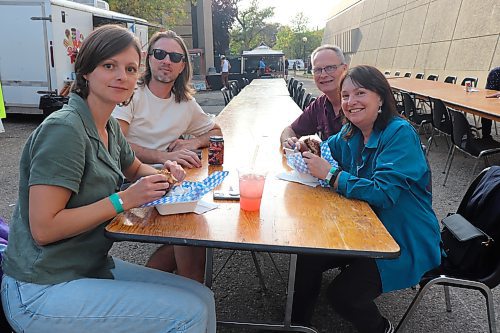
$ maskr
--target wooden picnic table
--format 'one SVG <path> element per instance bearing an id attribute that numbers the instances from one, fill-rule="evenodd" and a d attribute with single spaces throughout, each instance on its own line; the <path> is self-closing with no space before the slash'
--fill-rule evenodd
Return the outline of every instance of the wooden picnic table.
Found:
<path id="1" fill-rule="evenodd" d="M 278 327 L 290 328 L 290 322 L 295 274 L 296 254 L 331 254 L 377 258 L 396 258 L 399 254 L 400 248 L 366 202 L 348 199 L 329 189 L 319 187 L 315 188 L 278 179 L 275 174 L 290 171 L 280 145 L 280 135 L 283 128 L 291 123 L 302 111 L 289 96 L 283 79 L 254 80 L 237 95 L 216 118 L 223 131 L 225 144 L 224 166 L 208 166 L 207 161 L 207 151 L 203 151 L 202 168 L 187 170 L 187 180 L 202 180 L 215 170 L 228 170 L 229 175 L 220 186 L 224 189 L 238 187 L 236 168 L 243 166 L 263 168 L 268 171 L 260 212 L 248 212 L 241 210 L 237 201 L 216 201 L 218 208 L 199 215 L 193 213 L 162 216 L 153 208 L 132 209 L 117 216 L 106 228 L 107 237 L 120 240 L 200 246 L 219 248 L 291 253 L 288 293 L 284 323 Z M 222 322 L 231 325 L 243 325 L 261 329 L 277 329 L 276 325 L 256 323 Z M 310 328 L 303 327 L 295 330 L 305 332 L 316 332 Z M 202 199 L 214 203 L 211 193 Z M 207 273 L 211 272 L 211 260 L 207 261 Z M 286 97 L 280 92 L 284 89 Z"/>
<path id="2" fill-rule="evenodd" d="M 421 98 L 427 99 L 429 97 L 440 99 L 448 106 L 452 108 L 496 121 L 500 121 L 500 98 L 486 98 L 486 96 L 494 93 L 497 91 L 485 89 L 473 88 L 473 92 L 466 92 L 464 86 L 436 81 L 415 79 L 411 78 L 389 78 L 388 81 L 393 89 L 410 92 Z"/>

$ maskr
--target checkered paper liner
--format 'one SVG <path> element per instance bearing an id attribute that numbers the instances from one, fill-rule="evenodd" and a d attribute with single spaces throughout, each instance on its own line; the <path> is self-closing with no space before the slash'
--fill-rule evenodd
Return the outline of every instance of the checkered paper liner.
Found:
<path id="1" fill-rule="evenodd" d="M 301 173 L 311 174 L 300 152 L 296 153 L 290 154 L 287 157 L 287 164 L 293 169 Z M 338 167 L 338 163 L 332 157 L 330 149 L 326 141 L 322 141 L 320 145 L 321 151 L 321 157 L 328 161 L 333 168 L 333 166 Z M 330 187 L 327 181 L 319 178 L 319 182 L 322 187 Z"/>
<path id="2" fill-rule="evenodd" d="M 228 174 L 228 171 L 215 171 L 201 182 L 194 182 L 186 181 L 182 182 L 179 186 L 185 190 L 182 195 L 177 195 L 165 196 L 161 198 L 143 205 L 142 207 L 146 207 L 158 205 L 176 203 L 185 202 L 196 201 L 222 183 L 222 182 Z M 175 187 L 171 190 L 174 191 Z"/>

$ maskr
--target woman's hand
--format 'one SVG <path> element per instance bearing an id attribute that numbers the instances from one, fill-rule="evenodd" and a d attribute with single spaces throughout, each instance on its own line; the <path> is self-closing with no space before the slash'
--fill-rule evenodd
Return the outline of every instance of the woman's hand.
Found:
<path id="1" fill-rule="evenodd" d="M 164 164 L 164 168 L 170 171 L 175 178 L 180 182 L 181 182 L 185 179 L 186 173 L 182 167 L 177 162 L 173 161 L 166 161 Z"/>
<path id="2" fill-rule="evenodd" d="M 302 155 L 304 160 L 307 165 L 310 172 L 314 177 L 321 179 L 325 179 L 327 175 L 331 168 L 331 166 L 328 161 L 310 152 L 304 152 Z"/>
<path id="3" fill-rule="evenodd" d="M 166 176 L 159 174 L 155 174 L 153 175 L 145 176 L 141 178 L 128 187 L 125 191 L 120 192 L 119 194 L 123 202 L 123 207 L 125 210 L 138 207 L 144 204 L 158 199 L 165 195 L 168 190 L 170 185 L 166 180 Z"/>

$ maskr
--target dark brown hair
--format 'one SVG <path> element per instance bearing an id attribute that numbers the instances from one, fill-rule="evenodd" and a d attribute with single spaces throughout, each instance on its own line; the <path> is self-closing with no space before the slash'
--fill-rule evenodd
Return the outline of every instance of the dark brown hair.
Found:
<path id="1" fill-rule="evenodd" d="M 382 113 L 378 115 L 373 127 L 379 130 L 385 129 L 392 118 L 401 116 L 397 113 L 396 104 L 390 85 L 385 77 L 377 68 L 366 65 L 359 65 L 348 70 L 346 74 L 342 79 L 340 84 L 341 89 L 346 79 L 350 78 L 356 87 L 361 87 L 376 93 L 380 98 L 382 102 L 382 106 L 381 107 Z M 345 116 L 344 119 L 347 129 L 344 138 L 349 139 L 358 128 L 350 122 Z"/>
<path id="2" fill-rule="evenodd" d="M 89 93 L 87 81 L 83 76 L 94 71 L 97 66 L 103 61 L 112 57 L 133 45 L 138 54 L 140 63 L 141 51 L 140 45 L 137 38 L 127 29 L 117 25 L 104 25 L 94 30 L 84 41 L 76 57 L 75 66 L 76 78 L 71 87 L 71 91 L 86 99 Z"/>
<path id="3" fill-rule="evenodd" d="M 160 31 L 155 33 L 150 40 L 146 60 L 146 68 L 137 85 L 142 86 L 149 84 L 152 77 L 152 73 L 149 59 L 149 55 L 152 51 L 156 42 L 162 38 L 166 38 L 175 40 L 183 50 L 185 66 L 183 70 L 174 82 L 172 90 L 175 97 L 175 101 L 178 103 L 190 100 L 194 94 L 194 90 L 191 86 L 192 72 L 192 66 L 187 48 L 182 38 L 173 31 L 169 30 L 165 31 Z"/>

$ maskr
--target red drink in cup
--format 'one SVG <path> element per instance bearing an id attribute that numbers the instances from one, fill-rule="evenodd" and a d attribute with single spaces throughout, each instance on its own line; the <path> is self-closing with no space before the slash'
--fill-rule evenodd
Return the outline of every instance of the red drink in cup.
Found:
<path id="1" fill-rule="evenodd" d="M 239 171 L 239 180 L 240 202 L 240 208 L 247 211 L 259 211 L 265 182 L 265 174 L 249 171 Z"/>

